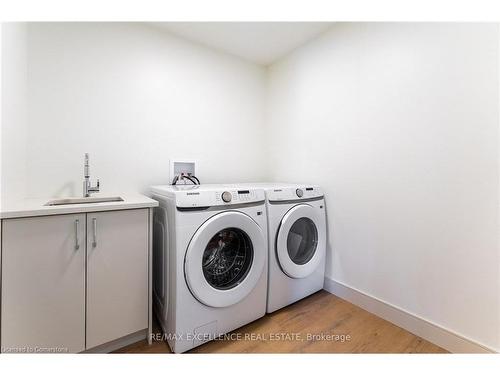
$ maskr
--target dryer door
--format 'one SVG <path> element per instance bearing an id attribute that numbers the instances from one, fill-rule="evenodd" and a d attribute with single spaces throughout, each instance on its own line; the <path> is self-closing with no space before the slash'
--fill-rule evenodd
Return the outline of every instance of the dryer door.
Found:
<path id="1" fill-rule="evenodd" d="M 316 209 L 309 205 L 305 204 L 300 204 L 290 209 L 284 216 L 282 220 L 278 231 L 276 243 L 276 249 L 278 260 L 282 269 L 289 277 L 296 278 L 303 278 L 308 276 L 316 270 L 325 255 L 326 249 L 326 232 L 324 220 L 320 220 L 320 216 Z"/>
<path id="2" fill-rule="evenodd" d="M 213 307 L 223 307 L 232 305 L 242 300 L 253 290 L 260 278 L 264 269 L 267 252 L 266 243 L 263 232 L 257 223 L 247 215 L 234 211 L 228 211 L 216 215 L 205 222 L 196 232 L 190 242 L 186 253 L 184 269 L 186 281 L 191 292 L 201 303 Z"/>

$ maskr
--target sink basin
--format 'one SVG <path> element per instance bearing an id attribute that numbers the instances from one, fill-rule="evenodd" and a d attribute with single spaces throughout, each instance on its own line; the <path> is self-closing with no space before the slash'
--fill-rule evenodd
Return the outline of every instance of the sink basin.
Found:
<path id="1" fill-rule="evenodd" d="M 62 205 L 85 204 L 97 203 L 112 202 L 121 202 L 124 200 L 120 197 L 84 197 L 80 198 L 74 198 L 58 199 L 52 200 L 46 203 L 45 206 L 58 206 Z"/>

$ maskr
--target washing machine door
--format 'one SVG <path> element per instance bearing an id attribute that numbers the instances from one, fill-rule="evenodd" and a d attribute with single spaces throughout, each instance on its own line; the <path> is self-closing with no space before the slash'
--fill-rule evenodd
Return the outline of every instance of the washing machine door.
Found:
<path id="1" fill-rule="evenodd" d="M 300 204 L 291 208 L 283 217 L 278 230 L 276 242 L 276 252 L 279 263 L 284 273 L 292 278 L 303 278 L 308 276 L 315 271 L 325 256 L 326 246 L 325 221 L 321 219 L 319 211 L 308 204 Z"/>
<path id="2" fill-rule="evenodd" d="M 190 242 L 186 252 L 184 268 L 186 281 L 191 292 L 201 303 L 213 307 L 226 307 L 237 303 L 242 300 L 254 289 L 260 278 L 264 269 L 267 253 L 266 242 L 263 231 L 253 219 L 242 213 L 234 211 L 228 211 L 216 215 L 207 220 L 196 232 Z"/>

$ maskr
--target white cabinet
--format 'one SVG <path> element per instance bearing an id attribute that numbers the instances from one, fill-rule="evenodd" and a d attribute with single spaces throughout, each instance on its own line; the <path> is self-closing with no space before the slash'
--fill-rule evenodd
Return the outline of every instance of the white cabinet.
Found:
<path id="1" fill-rule="evenodd" d="M 1 220 L 1 316 L 0 341 L 3 352 L 79 352 L 112 342 L 111 348 L 119 346 L 116 342 L 126 336 L 144 338 L 151 329 L 150 288 L 150 210 L 145 208 L 10 219 Z M 104 345 L 102 350 L 111 350 L 109 345 Z"/>
<path id="2" fill-rule="evenodd" d="M 44 217 L 3 220 L 2 227 L 2 264 L 1 343 L 3 352 L 16 351 L 39 352 L 48 351 L 77 352 L 85 350 L 85 213 Z"/>
<path id="3" fill-rule="evenodd" d="M 87 348 L 91 348 L 149 327 L 148 326 L 148 209 L 143 209 L 136 210 L 101 212 L 87 214 L 87 297 L 86 301 L 87 317 Z"/>

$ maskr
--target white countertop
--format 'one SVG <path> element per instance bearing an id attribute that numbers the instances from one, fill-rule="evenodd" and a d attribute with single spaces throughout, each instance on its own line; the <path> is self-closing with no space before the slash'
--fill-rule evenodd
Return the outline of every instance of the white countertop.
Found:
<path id="1" fill-rule="evenodd" d="M 46 203 L 57 198 L 31 199 L 26 199 L 5 204 L 0 209 L 0 219 L 7 219 L 25 217 L 65 214 L 89 212 L 107 211 L 155 207 L 159 205 L 157 201 L 138 193 L 114 194 L 108 194 L 101 193 L 97 194 L 92 194 L 92 197 L 110 197 L 119 196 L 124 200 L 120 202 L 106 202 L 96 203 L 72 204 L 57 206 L 45 206 Z"/>

